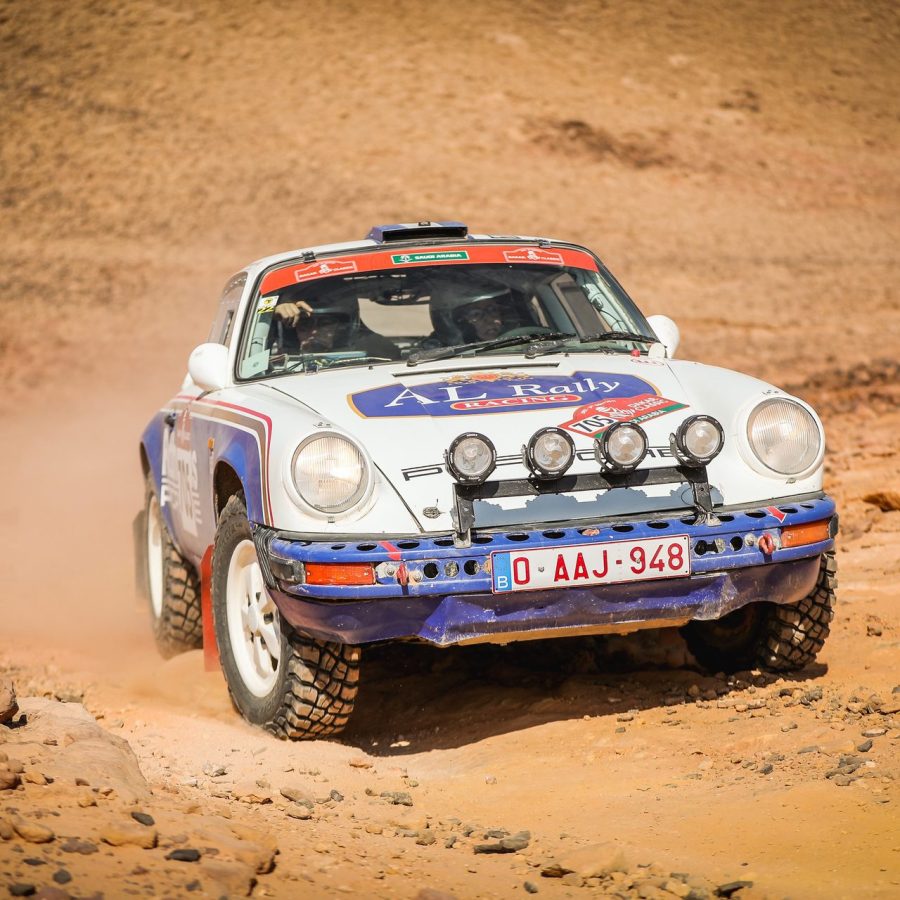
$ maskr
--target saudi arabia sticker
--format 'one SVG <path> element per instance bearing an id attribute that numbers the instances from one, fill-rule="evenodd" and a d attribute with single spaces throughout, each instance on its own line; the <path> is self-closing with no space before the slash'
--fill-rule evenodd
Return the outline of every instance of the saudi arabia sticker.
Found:
<path id="1" fill-rule="evenodd" d="M 468 260 L 469 256 L 467 251 L 445 251 L 441 252 L 420 252 L 405 254 L 395 254 L 391 256 L 392 263 L 396 265 L 431 262 L 458 261 Z"/>

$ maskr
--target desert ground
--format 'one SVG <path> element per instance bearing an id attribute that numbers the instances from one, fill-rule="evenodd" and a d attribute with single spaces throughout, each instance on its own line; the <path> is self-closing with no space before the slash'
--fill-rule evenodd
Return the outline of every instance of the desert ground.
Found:
<path id="1" fill-rule="evenodd" d="M 0 714 L 19 702 L 0 727 L 0 894 L 45 897 L 494 897 L 887 898 L 900 896 L 900 196 L 900 10 L 892 2 L 625 2 L 621 0 L 412 2 L 59 2 L 0 2 L 0 412 Z M 293 247 L 362 237 L 374 223 L 459 218 L 479 232 L 547 234 L 593 246 L 646 313 L 669 314 L 682 328 L 681 356 L 740 370 L 787 388 L 816 405 L 827 428 L 826 488 L 840 504 L 839 600 L 830 638 L 816 664 L 787 678 L 754 671 L 727 677 L 700 671 L 675 632 L 447 650 L 402 645 L 365 653 L 357 714 L 338 739 L 287 744 L 247 725 L 232 709 L 221 674 L 205 671 L 200 650 L 163 662 L 132 583 L 131 520 L 143 505 L 137 441 L 147 419 L 178 389 L 190 350 L 205 339 L 222 285 L 247 261 Z"/>

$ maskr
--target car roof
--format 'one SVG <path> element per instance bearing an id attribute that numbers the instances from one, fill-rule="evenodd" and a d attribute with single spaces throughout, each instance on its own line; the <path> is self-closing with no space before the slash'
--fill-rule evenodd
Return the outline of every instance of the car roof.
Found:
<path id="1" fill-rule="evenodd" d="M 376 240 L 369 238 L 361 240 L 309 246 L 264 257 L 253 262 L 245 267 L 248 273 L 255 273 L 280 263 L 300 258 L 358 251 L 401 244 L 406 248 L 410 243 L 433 247 L 435 243 L 500 242 L 524 242 L 570 243 L 537 236 L 510 235 L 469 234 L 463 223 L 431 222 L 421 222 L 398 225 L 383 225 L 373 227 L 369 234 L 392 233 L 391 240 Z M 440 233 L 442 226 L 457 226 L 463 230 L 462 235 L 446 236 Z M 433 226 L 436 233 L 432 235 L 424 234 L 422 226 Z M 410 235 L 409 240 L 404 237 L 404 228 Z"/>

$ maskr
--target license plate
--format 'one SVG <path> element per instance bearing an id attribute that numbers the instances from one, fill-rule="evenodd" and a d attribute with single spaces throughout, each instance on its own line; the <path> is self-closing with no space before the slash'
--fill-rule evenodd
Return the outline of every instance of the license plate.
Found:
<path id="1" fill-rule="evenodd" d="M 660 538 L 649 538 L 527 550 L 492 552 L 492 586 L 494 592 L 502 592 L 608 584 L 686 576 L 690 574 L 690 539 L 686 534 Z"/>

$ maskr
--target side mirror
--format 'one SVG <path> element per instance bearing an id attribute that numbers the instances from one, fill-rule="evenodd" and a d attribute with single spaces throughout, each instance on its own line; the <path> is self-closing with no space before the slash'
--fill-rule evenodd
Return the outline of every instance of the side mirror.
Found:
<path id="1" fill-rule="evenodd" d="M 213 391 L 222 389 L 228 383 L 228 350 L 226 346 L 216 343 L 204 343 L 195 348 L 189 357 L 188 370 L 190 377 L 196 385 L 204 391 Z"/>
<path id="2" fill-rule="evenodd" d="M 651 315 L 647 320 L 654 332 L 665 348 L 667 358 L 673 358 L 680 341 L 680 331 L 676 323 L 669 317 L 662 315 Z"/>

